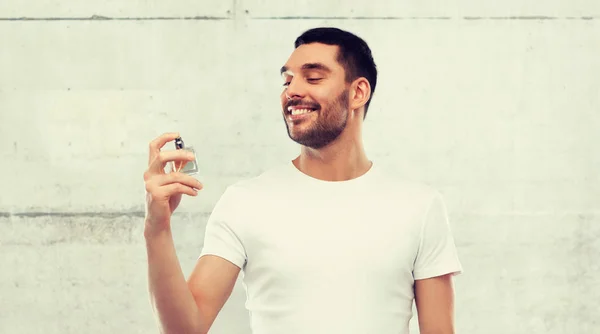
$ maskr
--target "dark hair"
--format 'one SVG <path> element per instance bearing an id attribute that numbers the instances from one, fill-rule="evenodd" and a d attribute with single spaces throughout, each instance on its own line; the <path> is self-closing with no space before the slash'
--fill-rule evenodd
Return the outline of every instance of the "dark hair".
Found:
<path id="1" fill-rule="evenodd" d="M 365 118 L 371 100 L 375 90 L 377 79 L 377 69 L 372 56 L 371 50 L 365 41 L 359 37 L 349 32 L 336 28 L 324 27 L 310 29 L 306 31 L 295 40 L 295 48 L 298 48 L 301 44 L 320 43 L 328 45 L 337 45 L 339 49 L 337 60 L 345 70 L 345 80 L 349 83 L 360 77 L 365 77 L 368 81 L 371 87 L 371 95 L 365 105 Z"/>

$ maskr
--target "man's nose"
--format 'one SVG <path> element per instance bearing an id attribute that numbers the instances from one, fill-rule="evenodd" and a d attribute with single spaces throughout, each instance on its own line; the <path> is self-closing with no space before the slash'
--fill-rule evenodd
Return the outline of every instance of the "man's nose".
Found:
<path id="1" fill-rule="evenodd" d="M 302 98 L 305 96 L 305 89 L 300 81 L 296 78 L 295 78 L 290 81 L 290 82 L 287 87 L 286 92 L 286 96 L 288 100 Z"/>

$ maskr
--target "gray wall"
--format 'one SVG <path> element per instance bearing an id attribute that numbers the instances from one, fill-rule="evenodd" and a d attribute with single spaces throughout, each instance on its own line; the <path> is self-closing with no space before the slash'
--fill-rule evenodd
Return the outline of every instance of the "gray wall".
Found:
<path id="1" fill-rule="evenodd" d="M 143 172 L 146 166 L 148 141 L 166 131 L 179 131 L 187 142 L 197 148 L 204 189 L 197 198 L 185 198 L 174 220 L 176 246 L 187 277 L 202 247 L 204 226 L 210 211 L 227 185 L 294 157 L 299 148 L 285 134 L 278 98 L 282 86 L 278 71 L 292 51 L 294 38 L 308 27 L 331 25 L 351 30 L 369 41 L 381 74 L 365 127 L 365 145 L 370 158 L 405 175 L 434 185 L 445 195 L 465 274 L 456 278 L 456 317 L 458 333 L 600 333 L 600 267 L 596 258 L 600 255 L 600 150 L 600 4 L 595 0 L 410 2 L 381 1 L 378 9 L 366 1 L 299 1 L 295 5 L 282 1 L 114 1 L 90 2 L 42 0 L 27 2 L 0 1 L 0 185 L 0 333 L 156 333 L 147 293 L 145 248 L 142 233 L 144 202 Z M 212 334 L 249 333 L 243 287 L 239 284 L 214 325 Z"/>

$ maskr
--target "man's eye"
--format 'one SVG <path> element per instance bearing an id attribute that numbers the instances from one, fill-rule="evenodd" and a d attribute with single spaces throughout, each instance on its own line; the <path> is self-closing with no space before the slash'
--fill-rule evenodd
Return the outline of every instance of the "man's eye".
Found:
<path id="1" fill-rule="evenodd" d="M 285 86 L 289 86 L 290 82 L 286 82 L 282 85 Z"/>
<path id="2" fill-rule="evenodd" d="M 316 82 L 322 79 L 323 78 L 308 78 L 307 80 L 310 82 Z"/>

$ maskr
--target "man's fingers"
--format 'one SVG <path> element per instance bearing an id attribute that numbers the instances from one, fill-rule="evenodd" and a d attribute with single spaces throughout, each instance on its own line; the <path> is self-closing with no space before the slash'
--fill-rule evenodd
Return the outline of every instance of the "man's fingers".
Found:
<path id="1" fill-rule="evenodd" d="M 202 183 L 193 177 L 189 175 L 183 173 L 177 172 L 173 172 L 163 176 L 158 179 L 156 185 L 160 187 L 169 185 L 177 183 L 184 185 L 191 188 L 197 189 L 199 190 L 203 188 Z"/>
<path id="2" fill-rule="evenodd" d="M 161 148 L 168 142 L 173 140 L 180 136 L 178 132 L 171 132 L 169 133 L 165 133 L 156 138 L 150 142 L 149 147 L 149 166 L 155 158 L 159 153 Z"/>
<path id="3" fill-rule="evenodd" d="M 180 194 L 186 194 L 192 196 L 196 196 L 199 192 L 190 187 L 180 183 L 172 183 L 161 187 L 160 193 L 165 197 L 172 197 L 173 195 Z"/>
<path id="4" fill-rule="evenodd" d="M 175 150 L 171 151 L 160 151 L 156 154 L 154 158 L 150 163 L 149 170 L 156 173 L 159 173 L 163 171 L 167 163 L 173 161 L 193 161 L 195 157 L 193 153 L 189 151 L 185 150 Z"/>

